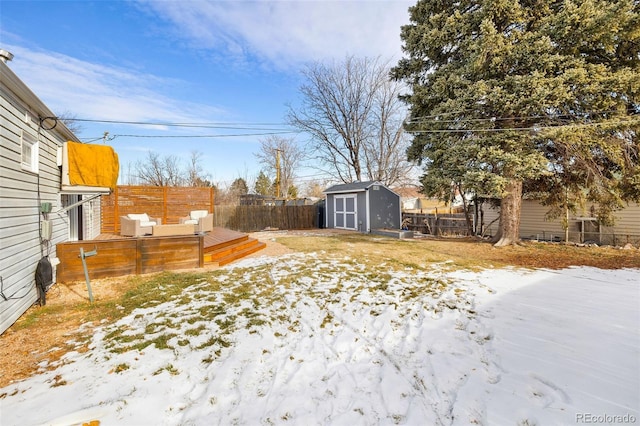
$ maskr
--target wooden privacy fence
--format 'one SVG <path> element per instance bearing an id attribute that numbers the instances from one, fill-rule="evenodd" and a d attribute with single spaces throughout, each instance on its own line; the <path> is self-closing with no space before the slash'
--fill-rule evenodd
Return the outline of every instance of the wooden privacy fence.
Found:
<path id="1" fill-rule="evenodd" d="M 132 213 L 147 213 L 150 217 L 161 218 L 163 224 L 177 224 L 180 217 L 188 215 L 191 210 L 203 210 L 214 211 L 214 188 L 208 187 L 168 187 L 146 186 L 118 186 L 111 194 L 101 196 L 101 214 L 102 218 L 101 233 L 119 234 L 120 228 L 120 217 Z"/>
<path id="2" fill-rule="evenodd" d="M 224 227 L 225 228 L 242 232 L 250 232 L 262 230 L 267 228 L 288 229 L 309 229 L 319 227 L 319 209 L 317 205 L 299 206 L 255 206 L 243 205 L 241 206 L 216 206 L 214 213 L 214 226 Z"/>

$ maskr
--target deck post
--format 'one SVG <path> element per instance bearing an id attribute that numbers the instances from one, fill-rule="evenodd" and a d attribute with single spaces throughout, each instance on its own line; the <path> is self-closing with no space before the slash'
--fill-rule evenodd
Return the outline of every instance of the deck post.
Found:
<path id="1" fill-rule="evenodd" d="M 136 240 L 136 256 L 135 260 L 136 264 L 136 275 L 140 275 L 142 272 L 142 256 L 141 252 L 142 246 L 142 238 L 137 237 Z"/>

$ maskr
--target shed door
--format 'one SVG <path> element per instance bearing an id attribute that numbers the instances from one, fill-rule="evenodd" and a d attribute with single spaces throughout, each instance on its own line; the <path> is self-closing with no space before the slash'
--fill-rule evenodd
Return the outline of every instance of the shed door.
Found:
<path id="1" fill-rule="evenodd" d="M 357 230 L 357 220 L 356 195 L 337 195 L 334 199 L 334 213 L 335 217 L 334 219 L 335 227 L 344 229 Z"/>

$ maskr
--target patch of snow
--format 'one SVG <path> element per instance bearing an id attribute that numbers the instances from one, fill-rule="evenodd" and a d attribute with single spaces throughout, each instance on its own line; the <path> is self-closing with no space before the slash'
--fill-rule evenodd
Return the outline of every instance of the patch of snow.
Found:
<path id="1" fill-rule="evenodd" d="M 272 295 L 267 304 L 249 300 L 230 306 L 217 319 L 235 318 L 236 326 L 225 338 L 230 345 L 206 346 L 207 338 L 222 333 L 222 323 L 207 322 L 207 334 L 192 337 L 185 346 L 174 343 L 186 337 L 190 324 L 178 318 L 193 318 L 199 310 L 223 302 L 224 294 L 215 294 L 203 282 L 189 287 L 190 303 L 175 300 L 141 308 L 116 323 L 97 327 L 88 353 L 69 353 L 57 370 L 42 373 L 0 390 L 0 423 L 4 425 L 66 425 L 98 420 L 104 425 L 315 424 L 349 425 L 358 424 L 454 425 L 485 424 L 575 424 L 586 415 L 640 417 L 640 270 L 632 269 L 608 271 L 584 267 L 556 271 L 501 269 L 478 272 L 433 270 L 371 271 L 353 259 L 331 259 L 321 254 L 303 256 L 294 254 L 275 258 L 260 257 L 244 260 L 221 270 L 218 278 L 227 286 L 271 286 Z M 158 349 L 152 345 L 142 349 L 115 353 L 107 335 L 117 329 L 131 336 L 159 331 L 166 322 L 177 321 L 172 348 Z M 269 320 L 260 326 L 241 322 L 241 313 L 249 311 Z M 236 282 L 239 271 L 247 282 Z"/>

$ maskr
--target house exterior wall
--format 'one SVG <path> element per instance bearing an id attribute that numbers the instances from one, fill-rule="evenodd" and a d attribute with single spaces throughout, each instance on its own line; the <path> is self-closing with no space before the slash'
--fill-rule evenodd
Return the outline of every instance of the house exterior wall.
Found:
<path id="1" fill-rule="evenodd" d="M 614 226 L 608 227 L 598 225 L 594 223 L 585 225 L 584 232 L 581 228 L 583 221 L 576 218 L 590 217 L 591 205 L 587 205 L 583 210 L 569 216 L 569 241 L 576 242 L 594 241 L 599 244 L 622 245 L 629 242 L 635 245 L 640 245 L 640 204 L 630 203 L 621 210 L 614 213 Z M 520 232 L 520 237 L 524 239 L 534 239 L 551 241 L 560 239 L 564 242 L 565 232 L 562 226 L 562 217 L 550 220 L 545 220 L 545 215 L 549 208 L 534 200 L 523 200 L 521 215 Z M 495 235 L 498 229 L 498 220 L 491 225 L 488 225 L 499 216 L 499 209 L 491 207 L 485 203 L 483 218 L 484 228 L 490 228 L 485 231 L 485 235 Z"/>
<path id="2" fill-rule="evenodd" d="M 605 227 L 603 232 L 609 232 L 610 229 L 620 235 L 631 234 L 640 235 L 640 204 L 635 203 L 631 203 L 623 209 L 615 213 L 615 223 L 613 227 Z"/>
<path id="3" fill-rule="evenodd" d="M 565 232 L 563 228 L 561 219 L 545 220 L 545 215 L 549 208 L 540 204 L 539 202 L 532 200 L 523 200 L 522 204 L 520 224 L 520 238 L 548 241 L 560 239 L 564 240 Z M 575 231 L 577 231 L 577 224 L 572 223 L 575 227 Z M 570 232 L 572 230 L 570 225 Z"/>
<path id="4" fill-rule="evenodd" d="M 614 225 L 610 227 L 601 227 L 600 232 L 600 244 L 621 245 L 630 243 L 636 246 L 640 246 L 640 204 L 634 203 L 630 203 L 622 209 L 614 213 Z"/>
<path id="5" fill-rule="evenodd" d="M 88 240 L 95 239 L 101 232 L 101 207 L 100 198 L 96 198 L 90 201 L 89 201 L 82 205 L 83 219 L 83 226 L 85 235 L 83 239 Z"/>
<path id="6" fill-rule="evenodd" d="M 478 216 L 475 220 L 479 221 L 477 228 L 478 232 L 482 231 L 482 235 L 487 236 L 495 236 L 499 228 L 499 209 L 491 206 L 490 203 L 483 203 L 482 206 L 481 211 L 479 211 Z"/>
<path id="7" fill-rule="evenodd" d="M 69 233 L 64 214 L 55 214 L 60 207 L 60 170 L 57 164 L 57 150 L 66 139 L 78 140 L 62 123 L 48 131 L 39 127 L 39 117 L 54 116 L 15 75 L 4 63 L 0 62 L 0 154 L 0 275 L 3 297 L 0 297 L 0 334 L 20 317 L 38 298 L 35 282 L 35 272 L 39 260 L 47 254 L 54 265 L 56 256 L 55 245 L 67 240 Z M 26 170 L 22 163 L 22 139 L 24 134 L 38 143 L 38 150 L 33 162 L 37 164 L 37 172 Z M 50 241 L 41 241 L 40 234 L 42 219 L 50 219 L 52 226 L 52 235 Z M 46 216 L 40 213 L 40 206 L 44 201 L 53 204 L 52 212 Z"/>

